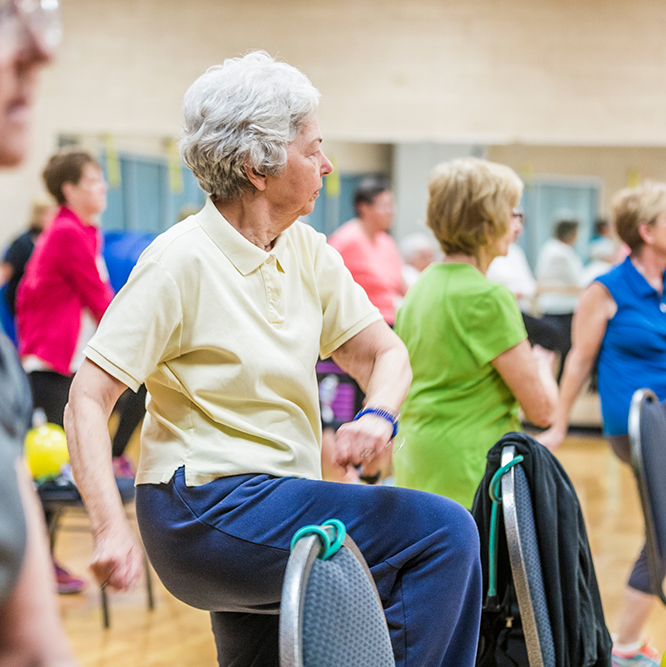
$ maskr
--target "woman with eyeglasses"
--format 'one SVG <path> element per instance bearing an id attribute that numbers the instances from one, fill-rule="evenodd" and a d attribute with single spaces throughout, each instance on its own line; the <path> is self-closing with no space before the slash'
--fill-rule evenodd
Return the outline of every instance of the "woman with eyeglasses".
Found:
<path id="1" fill-rule="evenodd" d="M 664 273 L 666 269 L 666 183 L 647 182 L 639 186 L 620 190 L 612 200 L 613 217 L 618 236 L 630 249 L 630 255 L 611 271 L 600 276 L 585 289 L 573 319 L 573 341 L 562 375 L 560 399 L 553 426 L 537 438 L 551 450 L 558 448 L 566 437 L 571 409 L 596 360 L 597 380 L 605 434 L 614 453 L 624 463 L 631 464 L 631 450 L 628 432 L 629 412 L 633 393 L 640 388 L 651 388 L 662 402 L 666 397 L 666 300 L 664 296 Z M 646 552 L 644 547 L 634 565 L 624 593 L 613 651 L 613 664 L 617 667 L 657 667 L 656 654 L 641 635 L 656 600 L 650 581 Z M 662 579 L 666 572 L 666 561 L 662 565 Z"/>
<path id="2" fill-rule="evenodd" d="M 448 496 L 469 509 L 485 469 L 487 451 L 504 433 L 521 430 L 518 412 L 520 406 L 529 420 L 542 427 L 550 425 L 557 398 L 557 388 L 552 373 L 553 354 L 529 344 L 515 296 L 508 289 L 487 279 L 485 274 L 493 258 L 506 254 L 509 246 L 521 229 L 521 219 L 512 213 L 522 193 L 522 182 L 509 167 L 474 158 L 465 158 L 438 165 L 430 174 L 427 221 L 446 255 L 442 263 L 428 267 L 408 293 L 397 316 L 395 330 L 408 347 L 414 378 L 401 411 L 401 433 L 393 458 L 396 484 Z"/>
<path id="3" fill-rule="evenodd" d="M 52 667 L 73 667 L 78 664 L 69 646 L 60 622 L 55 596 L 53 574 L 46 537 L 46 528 L 31 481 L 22 459 L 23 441 L 31 420 L 30 389 L 12 344 L 3 335 L 0 339 L 0 662 L 4 665 L 42 665 Z M 29 3 L 15 0 L 0 4 L 0 167 L 12 167 L 21 163 L 26 154 L 31 110 L 38 73 L 53 56 L 60 35 L 56 0 Z"/>

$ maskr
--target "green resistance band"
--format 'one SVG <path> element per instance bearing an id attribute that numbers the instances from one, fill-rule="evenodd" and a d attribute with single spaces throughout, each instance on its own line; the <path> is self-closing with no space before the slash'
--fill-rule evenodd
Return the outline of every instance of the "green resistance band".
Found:
<path id="1" fill-rule="evenodd" d="M 344 523 L 337 519 L 332 518 L 319 525 L 311 525 L 305 526 L 296 531 L 292 539 L 290 549 L 293 550 L 297 542 L 303 537 L 310 534 L 316 534 L 322 543 L 322 548 L 319 554 L 320 560 L 326 560 L 333 556 L 341 547 L 346 537 L 347 533 L 346 527 Z"/>
<path id="2" fill-rule="evenodd" d="M 501 479 L 511 468 L 524 460 L 523 455 L 517 455 L 513 460 L 498 469 L 492 478 L 489 487 L 489 496 L 493 503 L 491 511 L 491 515 L 489 541 L 489 581 L 487 597 L 490 599 L 495 598 L 497 594 L 496 588 L 497 584 L 497 543 L 498 545 L 497 515 L 499 506 L 502 502 L 501 490 L 500 489 Z"/>

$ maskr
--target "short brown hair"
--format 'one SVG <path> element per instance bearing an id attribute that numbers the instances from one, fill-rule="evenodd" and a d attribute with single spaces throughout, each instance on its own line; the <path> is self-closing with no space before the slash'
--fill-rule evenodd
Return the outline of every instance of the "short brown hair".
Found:
<path id="1" fill-rule="evenodd" d="M 91 163 L 99 167 L 97 161 L 88 153 L 84 151 L 70 151 L 58 152 L 50 158 L 43 173 L 43 179 L 48 191 L 56 200 L 61 205 L 67 203 L 61 187 L 66 183 L 78 184 L 82 176 L 85 165 Z"/>
<path id="2" fill-rule="evenodd" d="M 647 181 L 633 188 L 625 188 L 617 192 L 611 201 L 612 217 L 617 233 L 621 240 L 628 245 L 632 253 L 638 250 L 643 246 L 644 242 L 639 232 L 639 224 L 645 224 L 650 225 L 654 224 L 658 216 L 666 211 L 666 183 Z"/>
<path id="3" fill-rule="evenodd" d="M 509 167 L 477 158 L 467 157 L 440 164 L 431 171 L 428 181 L 429 197 L 426 221 L 446 254 L 461 253 L 475 257 L 481 247 L 506 233 L 509 227 L 512 209 L 518 204 L 523 190 L 522 182 L 516 173 Z"/>

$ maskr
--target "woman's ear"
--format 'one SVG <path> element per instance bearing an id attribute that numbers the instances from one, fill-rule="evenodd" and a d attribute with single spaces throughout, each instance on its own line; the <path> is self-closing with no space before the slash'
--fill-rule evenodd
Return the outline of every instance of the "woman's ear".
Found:
<path id="1" fill-rule="evenodd" d="M 646 245 L 651 245 L 653 241 L 653 225 L 646 223 L 639 223 L 637 229 L 638 233 L 642 240 Z"/>
<path id="2" fill-rule="evenodd" d="M 260 191 L 264 191 L 266 187 L 266 176 L 260 173 L 246 161 L 244 165 L 244 170 L 247 177 L 250 182 L 254 185 L 256 189 Z"/>

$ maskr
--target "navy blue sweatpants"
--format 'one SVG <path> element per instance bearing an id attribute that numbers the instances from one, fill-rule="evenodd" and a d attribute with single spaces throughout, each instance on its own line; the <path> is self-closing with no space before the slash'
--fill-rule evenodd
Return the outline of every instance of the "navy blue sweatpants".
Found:
<path id="1" fill-rule="evenodd" d="M 210 611 L 220 665 L 239 667 L 278 667 L 278 607 L 291 538 L 298 528 L 333 518 L 341 519 L 368 562 L 384 607 L 398 667 L 470 667 L 474 666 L 480 620 L 482 582 L 477 528 L 469 512 L 453 501 L 433 494 L 399 488 L 350 485 L 293 478 L 276 478 L 265 475 L 244 475 L 222 478 L 201 486 L 187 487 L 181 467 L 168 484 L 138 486 L 136 504 L 140 530 L 150 560 L 167 589 L 178 598 L 195 607 Z"/>

